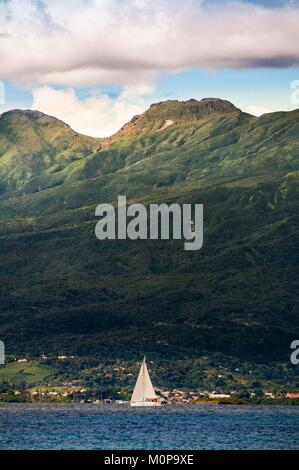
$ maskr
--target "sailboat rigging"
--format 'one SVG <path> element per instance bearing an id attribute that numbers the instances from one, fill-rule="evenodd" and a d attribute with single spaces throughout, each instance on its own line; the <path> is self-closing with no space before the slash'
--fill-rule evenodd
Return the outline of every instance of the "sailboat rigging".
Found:
<path id="1" fill-rule="evenodd" d="M 161 406 L 152 384 L 148 371 L 146 363 L 146 357 L 144 357 L 139 373 L 133 393 L 131 398 L 130 405 L 133 406 Z"/>

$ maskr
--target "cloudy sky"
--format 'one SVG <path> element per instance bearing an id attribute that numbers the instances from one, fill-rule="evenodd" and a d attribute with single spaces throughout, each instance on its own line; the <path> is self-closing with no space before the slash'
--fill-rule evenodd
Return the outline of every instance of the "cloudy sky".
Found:
<path id="1" fill-rule="evenodd" d="M 278 110 L 289 110 L 299 107 L 290 88 L 299 85 L 299 0 L 242 0 L 236 1 L 216 0 L 0 0 L 0 81 L 0 113 L 13 108 L 33 108 L 55 116 L 70 124 L 76 131 L 95 136 L 107 136 L 116 131 L 134 115 L 143 112 L 150 103 L 167 99 L 199 99 L 212 96 L 228 99 L 241 108 L 256 115 Z"/>

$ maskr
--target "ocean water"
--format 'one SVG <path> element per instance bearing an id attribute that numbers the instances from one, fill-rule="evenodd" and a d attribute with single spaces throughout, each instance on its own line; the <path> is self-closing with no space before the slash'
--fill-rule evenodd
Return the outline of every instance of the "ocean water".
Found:
<path id="1" fill-rule="evenodd" d="M 129 449 L 221 449 L 299 449 L 299 407 L 267 406 L 208 406 L 190 405 L 145 409 L 131 408 L 127 405 L 69 404 L 65 405 L 51 404 L 0 404 L 0 449 Z"/>

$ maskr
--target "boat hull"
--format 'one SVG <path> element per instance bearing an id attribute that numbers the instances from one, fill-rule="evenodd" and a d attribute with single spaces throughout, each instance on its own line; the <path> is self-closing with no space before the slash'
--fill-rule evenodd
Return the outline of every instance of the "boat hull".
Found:
<path id="1" fill-rule="evenodd" d="M 157 402 L 152 402 L 148 401 L 146 402 L 130 402 L 130 406 L 135 407 L 154 407 L 161 406 L 161 403 Z"/>

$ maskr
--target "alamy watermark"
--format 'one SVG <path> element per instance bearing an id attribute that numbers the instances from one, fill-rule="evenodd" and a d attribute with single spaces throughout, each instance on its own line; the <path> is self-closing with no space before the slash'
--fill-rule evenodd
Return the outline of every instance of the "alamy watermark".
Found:
<path id="1" fill-rule="evenodd" d="M 291 101 L 292 105 L 299 105 L 299 80 L 294 80 L 291 84 L 291 88 L 293 91 L 291 94 Z"/>
<path id="2" fill-rule="evenodd" d="M 298 365 L 299 363 L 299 340 L 295 340 L 291 343 L 290 348 L 294 350 L 291 355 L 290 358 L 291 363 L 294 365 Z"/>
<path id="3" fill-rule="evenodd" d="M 5 101 L 6 96 L 5 95 L 5 84 L 4 82 L 0 80 L 0 105 L 6 104 L 5 103 L 6 99 Z"/>
<path id="4" fill-rule="evenodd" d="M 122 240 L 126 239 L 135 240 L 167 240 L 171 239 L 176 240 L 184 240 L 184 249 L 189 251 L 192 250 L 199 250 L 203 245 L 203 204 L 181 204 L 174 203 L 170 205 L 164 204 L 150 204 L 148 208 L 145 205 L 137 203 L 127 206 L 126 196 L 118 196 L 117 214 L 113 205 L 109 204 L 102 204 L 98 205 L 95 211 L 95 215 L 102 218 L 96 225 L 95 230 L 96 237 L 100 240 Z"/>
<path id="5" fill-rule="evenodd" d="M 4 365 L 5 363 L 5 346 L 3 341 L 0 341 L 0 365 Z"/>

